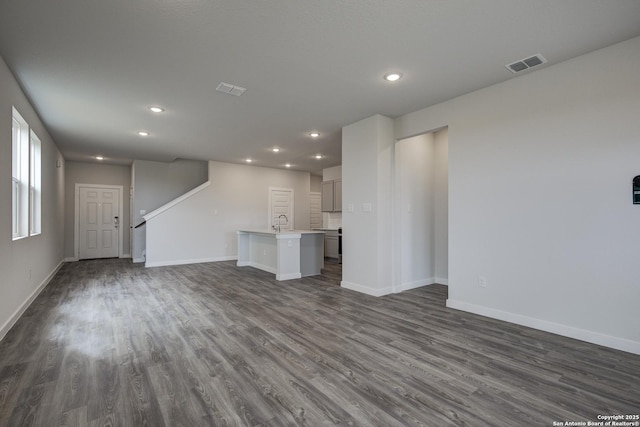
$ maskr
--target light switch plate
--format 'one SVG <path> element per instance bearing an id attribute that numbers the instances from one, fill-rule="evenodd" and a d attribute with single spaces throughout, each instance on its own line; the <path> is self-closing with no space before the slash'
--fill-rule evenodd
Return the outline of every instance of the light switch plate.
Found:
<path id="1" fill-rule="evenodd" d="M 372 204 L 370 203 L 364 203 L 363 202 L 362 207 L 363 212 L 372 212 Z"/>

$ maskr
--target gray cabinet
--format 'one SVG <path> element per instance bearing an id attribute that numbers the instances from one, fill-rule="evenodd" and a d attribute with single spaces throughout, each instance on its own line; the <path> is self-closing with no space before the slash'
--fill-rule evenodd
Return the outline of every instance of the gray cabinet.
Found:
<path id="1" fill-rule="evenodd" d="M 321 204 L 323 212 L 342 212 L 342 181 L 340 178 L 339 180 L 325 181 L 322 184 L 322 204 Z"/>
<path id="2" fill-rule="evenodd" d="M 342 181 L 341 179 L 339 180 L 334 180 L 334 211 L 337 212 L 341 212 L 342 210 Z"/>
<path id="3" fill-rule="evenodd" d="M 325 232 L 324 243 L 324 256 L 331 258 L 339 258 L 339 239 L 337 230 L 328 230 Z"/>
<path id="4" fill-rule="evenodd" d="M 333 181 L 326 181 L 322 183 L 322 201 L 321 206 L 323 212 L 333 212 L 334 206 L 334 186 Z"/>

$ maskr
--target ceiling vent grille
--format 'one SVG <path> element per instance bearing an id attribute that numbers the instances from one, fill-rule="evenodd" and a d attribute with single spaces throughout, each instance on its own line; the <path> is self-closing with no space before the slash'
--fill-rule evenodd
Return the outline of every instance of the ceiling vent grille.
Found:
<path id="1" fill-rule="evenodd" d="M 547 61 L 542 55 L 538 54 L 506 65 L 504 66 L 513 73 L 518 73 L 526 70 L 543 64 L 547 62 Z"/>
<path id="2" fill-rule="evenodd" d="M 242 95 L 246 90 L 247 89 L 236 85 L 229 84 L 224 82 L 221 82 L 217 87 L 216 89 L 217 91 L 233 95 L 238 96 Z"/>

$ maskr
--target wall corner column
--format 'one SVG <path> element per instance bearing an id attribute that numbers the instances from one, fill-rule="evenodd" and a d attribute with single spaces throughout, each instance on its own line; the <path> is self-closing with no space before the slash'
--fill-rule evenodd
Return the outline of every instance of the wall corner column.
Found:
<path id="1" fill-rule="evenodd" d="M 393 217 L 392 203 L 393 197 L 394 127 L 393 119 L 380 115 L 375 115 L 344 127 L 342 134 L 343 222 L 343 287 L 376 296 L 393 293 L 392 221 Z"/>

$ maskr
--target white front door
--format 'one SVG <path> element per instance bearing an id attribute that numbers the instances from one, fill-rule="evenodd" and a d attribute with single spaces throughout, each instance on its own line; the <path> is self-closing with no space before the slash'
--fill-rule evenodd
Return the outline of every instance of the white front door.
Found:
<path id="1" fill-rule="evenodd" d="M 294 225 L 294 196 L 293 189 L 279 188 L 272 188 L 270 190 L 270 222 L 269 226 L 276 226 L 280 225 L 280 230 L 292 230 Z"/>
<path id="2" fill-rule="evenodd" d="M 119 228 L 121 220 L 120 216 L 120 190 L 112 188 L 86 187 L 80 186 L 79 190 L 78 229 L 79 234 L 78 245 L 78 259 L 109 258 L 119 256 Z"/>

